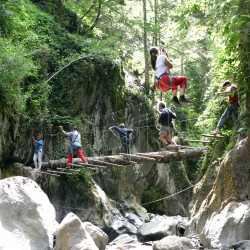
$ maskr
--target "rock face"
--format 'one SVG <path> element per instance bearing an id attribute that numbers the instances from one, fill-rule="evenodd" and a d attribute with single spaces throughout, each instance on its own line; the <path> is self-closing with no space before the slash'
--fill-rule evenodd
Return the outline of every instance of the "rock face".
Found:
<path id="1" fill-rule="evenodd" d="M 238 143 L 228 154 L 223 161 L 221 165 L 212 189 L 210 193 L 202 203 L 197 213 L 192 215 L 190 223 L 190 227 L 195 229 L 200 236 L 201 240 L 205 247 L 229 247 L 236 242 L 250 239 L 250 203 L 249 199 L 250 195 L 249 160 L 247 141 L 248 137 Z"/>
<path id="2" fill-rule="evenodd" d="M 169 236 L 162 239 L 163 240 L 153 242 L 153 250 L 177 250 L 181 249 L 182 250 L 186 250 L 195 249 L 195 247 L 194 245 L 188 238 L 184 237 L 173 236 Z"/>
<path id="3" fill-rule="evenodd" d="M 55 211 L 47 196 L 34 181 L 23 177 L 14 177 L 1 180 L 0 181 L 0 249 L 7 250 L 15 249 L 24 250 L 31 250 L 51 249 L 53 245 L 53 234 L 56 230 L 57 224 L 55 220 Z"/>
<path id="4" fill-rule="evenodd" d="M 82 223 L 80 219 L 73 213 L 69 213 L 64 219 L 61 223 L 58 229 L 56 243 L 56 250 L 66 250 L 70 249 L 75 250 L 92 250 L 105 249 L 106 244 L 108 240 L 108 236 L 98 228 L 90 223 Z"/>
<path id="5" fill-rule="evenodd" d="M 183 218 L 179 216 L 168 217 L 166 216 L 157 216 L 155 220 L 145 223 L 138 228 L 137 232 L 137 236 L 140 241 L 151 241 L 160 240 L 165 237 L 168 236 L 173 235 L 177 235 L 177 231 L 178 225 L 185 225 L 187 222 L 187 218 Z"/>

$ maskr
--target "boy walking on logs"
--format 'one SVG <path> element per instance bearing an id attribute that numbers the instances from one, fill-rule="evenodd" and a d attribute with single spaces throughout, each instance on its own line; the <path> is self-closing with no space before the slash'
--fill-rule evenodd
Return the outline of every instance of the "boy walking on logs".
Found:
<path id="1" fill-rule="evenodd" d="M 230 115 L 233 119 L 238 129 L 242 123 L 241 122 L 238 118 L 238 111 L 239 105 L 238 96 L 237 85 L 233 84 L 231 84 L 234 80 L 235 74 L 237 73 L 233 73 L 231 79 L 231 81 L 227 80 L 223 83 L 223 87 L 225 88 L 225 91 L 221 92 L 217 92 L 216 95 L 229 95 L 229 100 L 230 106 L 226 108 L 226 109 L 222 115 L 217 125 L 217 127 L 212 134 L 214 135 L 219 134 L 221 134 L 221 129 Z"/>
<path id="2" fill-rule="evenodd" d="M 68 165 L 70 162 L 70 164 L 72 163 L 72 159 L 74 155 L 75 152 L 79 153 L 78 154 L 81 158 L 84 163 L 87 163 L 87 160 L 83 154 L 83 151 L 81 143 L 81 137 L 80 132 L 77 131 L 77 127 L 75 126 L 74 125 L 71 132 L 66 132 L 63 130 L 63 126 L 59 126 L 59 127 L 61 130 L 62 135 L 69 136 L 71 138 L 72 142 L 72 147 L 70 148 L 70 152 L 68 158 Z"/>
<path id="3" fill-rule="evenodd" d="M 170 144 L 172 144 L 176 145 L 176 143 L 171 137 L 173 129 L 172 119 L 176 119 L 177 118 L 176 113 L 168 108 L 166 108 L 166 106 L 164 102 L 159 102 L 158 107 L 159 105 L 159 109 L 155 109 L 159 117 L 159 122 L 162 126 L 159 135 L 159 140 L 163 142 L 166 147 Z M 165 138 L 166 136 L 166 140 Z"/>
<path id="4" fill-rule="evenodd" d="M 133 131 L 133 129 L 129 129 L 125 128 L 125 127 L 124 123 L 122 123 L 118 126 L 120 127 L 115 126 L 109 127 L 109 130 L 115 129 L 118 132 L 122 142 L 123 152 L 124 153 L 130 154 L 129 144 L 130 140 L 129 136 Z"/>

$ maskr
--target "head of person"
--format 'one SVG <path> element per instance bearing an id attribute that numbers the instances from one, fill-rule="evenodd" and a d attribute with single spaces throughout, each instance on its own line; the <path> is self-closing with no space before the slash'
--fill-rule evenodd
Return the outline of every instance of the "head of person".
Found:
<path id="1" fill-rule="evenodd" d="M 156 46 L 152 46 L 154 47 L 151 47 L 149 53 L 150 51 L 151 60 L 151 64 L 153 69 L 156 70 L 156 65 L 157 55 L 159 54 L 159 50 Z"/>
<path id="2" fill-rule="evenodd" d="M 118 126 L 121 128 L 125 128 L 125 124 L 123 123 L 122 123 Z"/>
<path id="3" fill-rule="evenodd" d="M 223 86 L 225 89 L 230 86 L 231 82 L 228 80 L 226 80 L 223 84 Z"/>
<path id="4" fill-rule="evenodd" d="M 166 106 L 166 104 L 165 103 L 161 101 L 161 102 L 158 103 L 159 110 L 160 109 L 167 107 Z"/>
<path id="5" fill-rule="evenodd" d="M 39 140 L 43 138 L 43 134 L 42 133 L 38 133 L 37 136 L 38 141 Z"/>
<path id="6" fill-rule="evenodd" d="M 77 131 L 78 130 L 77 126 L 73 126 L 72 129 L 72 131 Z"/>

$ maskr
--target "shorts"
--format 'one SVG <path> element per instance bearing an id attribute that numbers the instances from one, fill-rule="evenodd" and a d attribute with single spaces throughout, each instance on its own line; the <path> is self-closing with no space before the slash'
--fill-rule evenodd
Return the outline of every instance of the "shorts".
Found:
<path id="1" fill-rule="evenodd" d="M 162 135 L 163 136 L 172 135 L 173 127 L 163 125 L 160 130 L 159 135 L 161 136 Z"/>
<path id="2" fill-rule="evenodd" d="M 185 76 L 180 76 L 172 77 L 167 74 L 164 74 L 158 82 L 156 79 L 155 83 L 156 87 L 160 90 L 165 92 L 171 90 L 169 89 L 176 90 L 177 90 L 177 87 L 180 86 L 180 88 L 186 88 L 187 82 L 187 80 Z"/>

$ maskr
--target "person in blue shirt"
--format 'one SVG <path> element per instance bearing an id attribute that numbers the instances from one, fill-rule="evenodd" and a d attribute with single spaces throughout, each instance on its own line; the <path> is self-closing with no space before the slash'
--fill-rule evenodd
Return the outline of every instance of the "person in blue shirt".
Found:
<path id="1" fill-rule="evenodd" d="M 155 109 L 159 117 L 159 122 L 162 126 L 159 135 L 159 140 L 163 142 L 166 146 L 170 144 L 172 144 L 176 145 L 176 143 L 171 137 L 173 129 L 173 126 L 172 119 L 176 119 L 177 118 L 176 113 L 172 110 L 168 108 L 166 108 L 166 106 L 164 102 L 159 102 L 158 107 L 159 105 L 159 109 Z M 166 140 L 165 138 L 166 136 Z"/>
<path id="2" fill-rule="evenodd" d="M 35 170 L 41 170 L 42 166 L 42 162 L 43 148 L 43 139 L 42 141 L 43 135 L 40 133 L 38 133 L 37 138 L 36 140 L 33 136 L 34 150 L 33 161 L 35 166 Z"/>
<path id="3" fill-rule="evenodd" d="M 118 126 L 120 127 L 114 126 L 110 127 L 109 130 L 112 130 L 113 129 L 117 131 L 118 132 L 121 139 L 122 143 L 123 152 L 129 154 L 130 154 L 129 144 L 130 140 L 129 134 L 133 132 L 133 129 L 129 129 L 125 128 L 125 127 L 124 123 L 122 123 Z"/>

